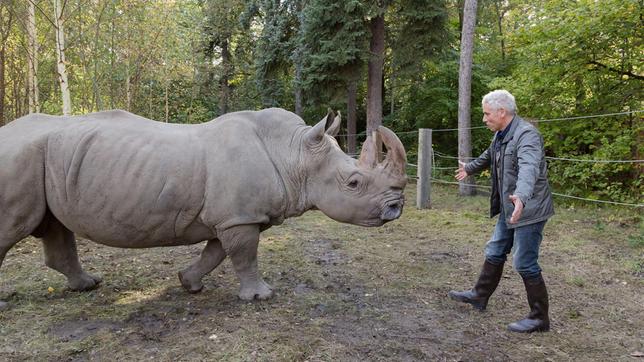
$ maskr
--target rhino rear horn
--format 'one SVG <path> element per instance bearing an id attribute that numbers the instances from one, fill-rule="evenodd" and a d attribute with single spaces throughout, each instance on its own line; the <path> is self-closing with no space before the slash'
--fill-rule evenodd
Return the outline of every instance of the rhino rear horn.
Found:
<path id="1" fill-rule="evenodd" d="M 406 153 L 403 144 L 394 132 L 383 126 L 379 126 L 378 131 L 383 143 L 387 149 L 387 156 L 383 162 L 384 168 L 389 170 L 393 173 L 400 176 L 406 175 Z"/>

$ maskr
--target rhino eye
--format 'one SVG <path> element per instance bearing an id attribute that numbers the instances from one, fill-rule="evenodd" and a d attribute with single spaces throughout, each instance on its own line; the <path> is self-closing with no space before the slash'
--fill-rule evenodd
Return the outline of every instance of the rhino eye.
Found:
<path id="1" fill-rule="evenodd" d="M 358 187 L 358 180 L 353 180 L 351 181 L 346 185 L 350 188 L 353 189 L 354 189 Z"/>

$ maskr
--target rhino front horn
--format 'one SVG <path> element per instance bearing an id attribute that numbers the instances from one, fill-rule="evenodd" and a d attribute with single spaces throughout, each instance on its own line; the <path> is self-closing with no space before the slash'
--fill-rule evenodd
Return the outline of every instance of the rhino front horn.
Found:
<path id="1" fill-rule="evenodd" d="M 393 173 L 400 176 L 406 176 L 406 153 L 403 144 L 394 132 L 383 126 L 379 126 L 378 131 L 385 147 L 387 148 L 387 156 L 383 162 L 384 168 L 389 170 Z"/>

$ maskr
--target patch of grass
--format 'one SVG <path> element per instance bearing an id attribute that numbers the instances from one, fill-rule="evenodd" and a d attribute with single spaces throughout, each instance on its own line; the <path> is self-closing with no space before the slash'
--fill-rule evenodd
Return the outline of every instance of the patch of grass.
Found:
<path id="1" fill-rule="evenodd" d="M 569 280 L 569 284 L 582 288 L 585 286 L 585 282 L 584 278 L 578 276 L 574 276 Z"/>
<path id="2" fill-rule="evenodd" d="M 643 232 L 639 234 L 633 234 L 628 236 L 628 243 L 632 248 L 636 248 L 636 249 L 640 248 L 644 248 L 644 232 Z"/>
<path id="3" fill-rule="evenodd" d="M 626 262 L 626 265 L 633 275 L 639 276 L 644 279 L 644 258 L 637 258 L 639 259 L 630 260 Z"/>
<path id="4" fill-rule="evenodd" d="M 599 221 L 595 222 L 594 226 L 596 230 L 601 232 L 605 231 L 606 227 L 606 223 L 605 225 L 600 219 Z"/>
<path id="5" fill-rule="evenodd" d="M 567 312 L 568 319 L 569 318 L 573 320 L 577 319 L 581 317 L 581 312 L 580 314 L 579 310 L 573 309 L 569 310 Z"/>

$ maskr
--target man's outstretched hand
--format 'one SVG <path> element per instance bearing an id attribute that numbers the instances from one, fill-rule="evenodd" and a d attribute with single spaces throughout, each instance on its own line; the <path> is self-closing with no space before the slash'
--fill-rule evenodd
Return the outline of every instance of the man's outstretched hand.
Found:
<path id="1" fill-rule="evenodd" d="M 458 169 L 456 170 L 455 177 L 458 181 L 462 181 L 464 179 L 468 176 L 467 172 L 464 169 L 465 163 L 460 161 L 458 161 L 459 165 Z"/>

